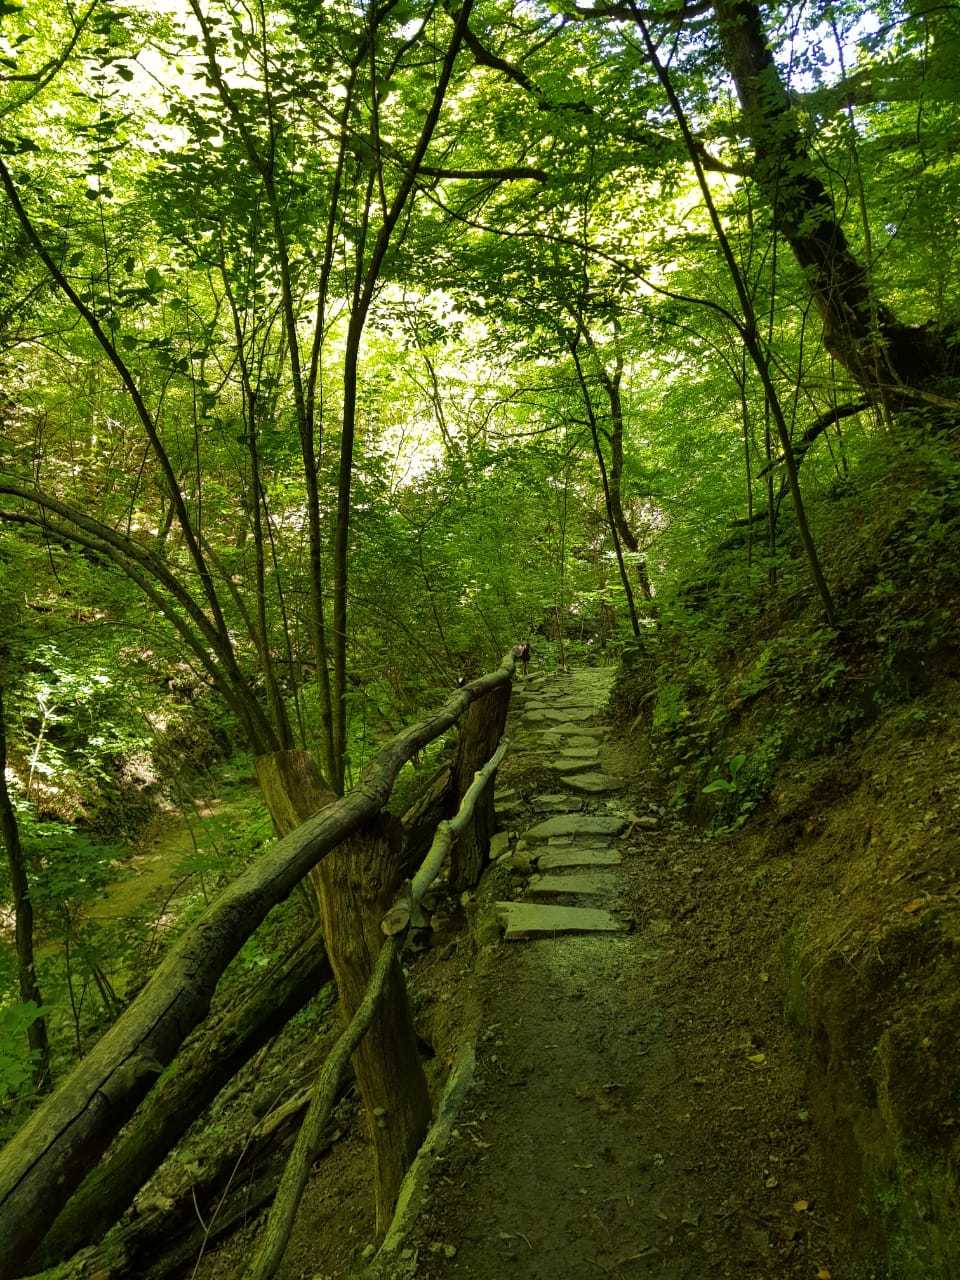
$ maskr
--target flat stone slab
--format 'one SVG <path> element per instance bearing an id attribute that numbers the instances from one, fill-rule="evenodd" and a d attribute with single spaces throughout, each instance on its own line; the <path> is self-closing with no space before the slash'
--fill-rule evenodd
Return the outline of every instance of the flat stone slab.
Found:
<path id="1" fill-rule="evenodd" d="M 563 773 L 576 773 L 595 770 L 598 764 L 598 758 L 596 754 L 590 755 L 568 755 L 564 754 L 546 762 L 550 769 Z"/>
<path id="2" fill-rule="evenodd" d="M 557 710 L 541 710 L 537 711 L 525 709 L 524 714 L 530 721 L 540 722 L 577 724 L 590 718 L 596 714 L 597 709 L 593 707 L 583 707 L 582 709 L 568 708 Z"/>
<path id="3" fill-rule="evenodd" d="M 527 898 L 553 897 L 567 895 L 579 897 L 615 896 L 618 888 L 615 876 L 609 872 L 584 870 L 567 874 L 545 874 L 530 883 L 527 890 Z"/>
<path id="4" fill-rule="evenodd" d="M 558 870 L 568 868 L 587 868 L 616 866 L 622 862 L 621 854 L 615 850 L 596 848 L 581 848 L 572 847 L 567 850 L 552 850 L 539 856 L 537 863 L 538 868 L 543 871 Z"/>
<path id="5" fill-rule="evenodd" d="M 523 902 L 496 902 L 496 910 L 505 924 L 505 940 L 510 941 L 553 937 L 565 934 L 606 933 L 620 933 L 626 931 L 627 926 L 605 910 L 597 908 L 571 907 Z"/>
<path id="6" fill-rule="evenodd" d="M 599 726 L 595 727 L 577 722 L 564 722 L 550 727 L 542 731 L 540 736 L 549 740 L 560 739 L 565 739 L 575 735 L 585 737 L 590 737 L 599 741 L 604 735 L 604 729 Z"/>
<path id="7" fill-rule="evenodd" d="M 539 795 L 533 802 L 533 809 L 542 812 L 551 812 L 568 813 L 580 811 L 583 807 L 584 802 L 582 798 L 565 793 Z"/>
<path id="8" fill-rule="evenodd" d="M 629 825 L 625 818 L 587 815 L 563 815 L 547 819 L 526 832 L 524 838 L 530 840 L 547 840 L 553 837 L 604 836 L 612 837 L 622 834 Z"/>
<path id="9" fill-rule="evenodd" d="M 523 808 L 522 802 L 518 799 L 503 801 L 495 800 L 495 811 L 499 818 L 505 819 L 513 816 L 520 812 Z"/>
<path id="10" fill-rule="evenodd" d="M 600 773 L 584 772 L 562 776 L 561 781 L 564 785 L 574 790 L 590 794 L 607 794 L 618 791 L 623 790 L 627 783 L 621 779 Z"/>
<path id="11" fill-rule="evenodd" d="M 496 860 L 509 851 L 510 843 L 510 836 L 508 832 L 501 831 L 494 834 L 491 838 L 490 843 L 489 856 L 491 860 Z"/>

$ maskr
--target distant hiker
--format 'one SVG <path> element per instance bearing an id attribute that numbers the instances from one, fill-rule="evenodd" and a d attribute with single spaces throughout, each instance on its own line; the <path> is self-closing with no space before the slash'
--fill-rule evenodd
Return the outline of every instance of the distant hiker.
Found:
<path id="1" fill-rule="evenodd" d="M 515 662 L 522 667 L 523 674 L 526 675 L 531 654 L 530 646 L 528 642 L 520 642 L 514 646 L 512 653 Z"/>

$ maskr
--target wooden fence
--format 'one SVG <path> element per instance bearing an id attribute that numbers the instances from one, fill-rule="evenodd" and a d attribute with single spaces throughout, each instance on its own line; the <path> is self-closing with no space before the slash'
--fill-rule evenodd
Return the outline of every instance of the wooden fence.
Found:
<path id="1" fill-rule="evenodd" d="M 264 919 L 316 867 L 320 875 L 322 927 L 348 1024 L 318 1078 L 310 1108 L 281 1184 L 262 1247 L 246 1275 L 260 1279 L 274 1274 L 338 1083 L 351 1056 L 373 1135 L 376 1170 L 378 1230 L 386 1227 L 400 1180 L 427 1130 L 430 1109 L 398 959 L 400 941 L 415 906 L 451 851 L 464 847 L 468 853 L 451 864 L 451 883 L 461 888 L 478 877 L 493 817 L 492 779 L 506 746 L 498 746 L 506 720 L 515 661 L 509 653 L 498 668 L 463 687 L 433 714 L 396 735 L 375 755 L 355 788 L 297 827 L 239 875 L 171 949 L 140 994 L 0 1153 L 0 1280 L 20 1277 L 55 1221 L 51 1206 L 64 1207 L 177 1054 L 187 1035 L 205 1019 L 222 972 Z M 442 822 L 423 865 L 395 901 L 399 877 L 395 828 L 384 812 L 402 765 L 464 717 L 454 778 L 459 810 L 450 822 Z M 463 774 L 466 762 L 486 761 L 468 781 Z"/>

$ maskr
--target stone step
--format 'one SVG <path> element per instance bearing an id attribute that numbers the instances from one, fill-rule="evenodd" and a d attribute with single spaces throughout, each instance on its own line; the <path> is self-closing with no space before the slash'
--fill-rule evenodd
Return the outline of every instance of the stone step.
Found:
<path id="1" fill-rule="evenodd" d="M 603 897 L 609 901 L 617 896 L 617 879 L 611 872 L 585 870 L 581 872 L 572 872 L 564 874 L 544 874 L 531 879 L 526 892 L 526 898 L 538 898 L 564 896 L 585 897 Z"/>
<path id="2" fill-rule="evenodd" d="M 597 908 L 571 907 L 523 902 L 496 902 L 496 911 L 505 924 L 505 941 L 512 941 L 553 937 L 566 934 L 607 933 L 620 933 L 626 931 L 627 926 L 605 910 Z"/>
<path id="3" fill-rule="evenodd" d="M 597 713 L 597 708 L 585 707 L 578 710 L 573 708 L 524 711 L 525 718 L 532 723 L 557 723 L 574 725 L 589 719 Z"/>
<path id="4" fill-rule="evenodd" d="M 625 818 L 584 815 L 561 815 L 542 821 L 525 833 L 524 838 L 528 840 L 547 840 L 553 837 L 604 836 L 614 837 L 623 833 L 629 825 Z"/>
<path id="5" fill-rule="evenodd" d="M 596 770 L 599 762 L 597 754 L 583 755 L 572 753 L 568 754 L 564 753 L 558 757 L 545 761 L 548 768 L 557 772 L 570 774 Z"/>
<path id="6" fill-rule="evenodd" d="M 565 793 L 539 795 L 533 801 L 533 808 L 537 811 L 542 812 L 567 813 L 580 811 L 583 807 L 584 799 Z"/>
<path id="7" fill-rule="evenodd" d="M 537 857 L 537 867 L 542 871 L 559 870 L 569 868 L 586 868 L 615 866 L 621 864 L 622 860 L 621 854 L 614 850 L 597 847 L 572 847 L 568 849 L 551 849 Z"/>
<path id="8" fill-rule="evenodd" d="M 560 781 L 566 786 L 574 790 L 590 794 L 607 794 L 623 790 L 627 784 L 624 780 L 597 772 L 574 772 L 560 777 Z"/>

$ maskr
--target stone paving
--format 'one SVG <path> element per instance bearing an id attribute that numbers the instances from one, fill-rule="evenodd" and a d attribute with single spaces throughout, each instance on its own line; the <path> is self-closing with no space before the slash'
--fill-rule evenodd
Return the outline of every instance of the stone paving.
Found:
<path id="1" fill-rule="evenodd" d="M 539 676 L 516 685 L 509 734 L 530 766 L 558 774 L 559 791 L 545 791 L 532 797 L 528 807 L 511 787 L 497 790 L 497 812 L 504 830 L 497 839 L 495 855 L 529 878 L 518 887 L 518 900 L 496 903 L 507 942 L 575 934 L 620 933 L 628 926 L 616 913 L 620 898 L 617 868 L 622 860 L 615 843 L 629 829 L 629 820 L 606 798 L 623 790 L 624 781 L 603 771 L 600 758 L 605 730 L 596 721 L 606 702 L 613 676 L 612 668 L 584 668 L 571 673 Z"/>

